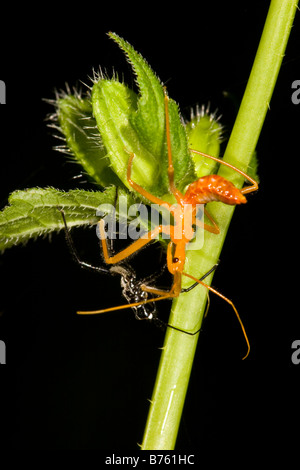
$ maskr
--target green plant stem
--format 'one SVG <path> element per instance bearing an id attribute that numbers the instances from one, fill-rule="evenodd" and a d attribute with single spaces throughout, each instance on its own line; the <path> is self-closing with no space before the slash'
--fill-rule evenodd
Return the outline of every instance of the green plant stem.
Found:
<path id="1" fill-rule="evenodd" d="M 294 0 L 272 0 L 259 46 L 247 86 L 229 142 L 223 159 L 243 170 L 247 170 L 252 155 L 255 149 L 271 98 L 284 54 L 298 2 Z M 168 328 L 163 348 L 142 445 L 142 450 L 170 450 L 174 449 L 198 338 L 198 335 L 190 336 Z M 188 251 L 185 271 L 197 277 L 208 271 L 219 258 L 234 208 L 218 203 L 211 203 L 208 210 L 217 222 L 221 230 L 220 235 L 205 234 L 205 241 L 202 251 Z M 207 294 L 204 288 L 198 287 L 189 293 L 182 294 L 173 303 L 170 319 L 170 324 L 189 331 L 196 331 L 201 324 L 207 299 Z M 243 186 L 243 179 L 237 174 L 221 165 L 219 173 L 239 186 Z M 188 285 L 192 282 L 185 278 L 184 284 Z M 206 284 L 211 283 L 211 277 Z"/>

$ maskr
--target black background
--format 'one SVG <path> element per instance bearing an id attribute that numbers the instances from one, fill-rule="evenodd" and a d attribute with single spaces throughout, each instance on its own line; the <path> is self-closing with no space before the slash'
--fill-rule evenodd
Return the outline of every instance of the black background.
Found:
<path id="1" fill-rule="evenodd" d="M 92 309 L 124 303 L 120 291 L 119 280 L 83 271 L 74 265 L 62 234 L 32 242 L 9 250 L 0 257 L 1 289 L 0 339 L 6 342 L 7 364 L 0 369 L 2 428 L 8 449 L 61 449 L 136 450 L 142 436 L 163 340 L 163 333 L 153 325 L 136 321 L 130 310 L 103 316 L 77 317 L 76 309 Z M 245 361 L 241 361 L 245 348 L 239 326 L 230 308 L 216 298 L 211 298 L 211 308 L 201 333 L 177 444 L 177 451 L 198 451 L 223 444 L 234 447 L 243 442 L 249 452 L 260 442 L 285 436 L 290 441 L 295 434 L 299 416 L 298 396 L 300 367 L 291 363 L 292 341 L 300 338 L 298 284 L 298 210 L 299 123 L 300 107 L 291 102 L 292 82 L 299 79 L 299 17 L 298 13 L 266 121 L 258 145 L 260 188 L 245 207 L 236 210 L 213 284 L 234 301 L 243 319 L 251 344 L 251 356 Z M 108 7 L 98 3 L 69 7 L 66 13 L 54 3 L 40 11 L 38 6 L 7 12 L 2 19 L 8 26 L 1 31 L 1 50 L 0 79 L 6 82 L 7 104 L 0 107 L 1 176 L 0 199 L 2 208 L 7 204 L 7 195 L 14 190 L 37 186 L 52 186 L 60 189 L 97 188 L 74 178 L 80 170 L 52 148 L 57 142 L 46 125 L 45 116 L 54 110 L 42 98 L 53 98 L 55 89 L 65 89 L 65 82 L 78 87 L 79 80 L 90 84 L 88 77 L 100 65 L 111 75 L 114 69 L 130 85 L 134 86 L 133 75 L 121 51 L 106 35 L 110 29 L 128 40 L 147 60 L 168 88 L 168 94 L 179 103 L 183 114 L 188 117 L 190 106 L 210 102 L 212 110 L 218 108 L 228 135 L 247 81 L 267 12 L 268 2 L 257 1 L 245 3 L 216 1 L 185 9 L 185 5 L 157 7 Z M 103 263 L 93 229 L 76 232 L 75 241 L 82 257 L 96 263 Z M 159 258 L 158 248 L 150 248 L 137 256 L 137 262 L 152 269 L 151 260 Z M 168 312 L 169 302 L 162 302 L 158 309 L 162 316 Z"/>

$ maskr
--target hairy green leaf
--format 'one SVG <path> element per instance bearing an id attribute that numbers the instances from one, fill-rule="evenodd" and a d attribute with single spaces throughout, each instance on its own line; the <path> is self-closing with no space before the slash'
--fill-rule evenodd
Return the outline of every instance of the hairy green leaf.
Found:
<path id="1" fill-rule="evenodd" d="M 127 169 L 127 164 L 129 156 L 128 152 L 132 152 L 136 154 L 135 162 L 132 174 L 133 179 L 143 186 L 149 187 L 157 174 L 159 170 L 158 165 L 153 157 L 146 149 L 141 146 L 139 139 L 134 129 L 129 122 L 130 111 L 136 108 L 136 104 L 137 98 L 135 93 L 122 83 L 112 80 L 102 80 L 93 85 L 92 96 L 93 109 L 102 138 L 110 159 L 112 167 L 116 173 L 126 186 L 131 189 L 126 179 Z"/>
<path id="2" fill-rule="evenodd" d="M 114 170 L 126 186 L 133 190 L 128 184 L 126 176 L 129 153 L 135 153 L 132 169 L 132 179 L 155 195 L 162 196 L 169 191 L 167 172 L 168 155 L 166 142 L 164 90 L 160 81 L 140 54 L 135 51 L 131 45 L 115 34 L 110 33 L 110 37 L 114 39 L 126 54 L 136 74 L 140 94 L 138 96 L 124 85 L 114 80 L 100 80 L 94 84 L 92 92 L 92 102 L 93 110 L 101 136 Z M 175 181 L 179 189 L 183 189 L 187 184 L 195 179 L 192 160 L 188 150 L 186 134 L 180 118 L 178 107 L 173 100 L 169 100 L 170 128 L 172 147 L 173 162 L 175 170 Z"/>
<path id="3" fill-rule="evenodd" d="M 220 149 L 220 145 L 222 138 L 222 126 L 215 117 L 215 114 L 209 114 L 205 109 L 197 109 L 196 113 L 186 125 L 186 129 L 188 137 L 189 148 L 200 151 L 215 157 L 219 157 Z M 196 154 L 191 154 L 195 165 L 195 170 L 198 178 L 209 174 L 216 173 L 218 165 L 212 160 L 208 159 Z"/>
<path id="4" fill-rule="evenodd" d="M 69 227 L 93 225 L 97 223 L 100 217 L 96 215 L 97 210 L 101 204 L 109 204 L 114 205 L 116 196 L 116 188 L 112 186 L 103 192 L 98 192 L 79 190 L 74 190 L 67 192 L 59 191 L 53 188 L 33 188 L 22 191 L 16 191 L 11 194 L 9 198 L 9 204 L 0 214 L 0 250 L 28 241 L 29 239 L 63 229 L 63 221 L 59 209 L 63 209 L 66 215 Z"/>
<path id="5" fill-rule="evenodd" d="M 77 162 L 81 164 L 84 169 L 92 179 L 102 186 L 106 187 L 111 184 L 120 185 L 120 181 L 110 167 L 110 159 L 106 156 L 107 152 L 104 146 L 94 118 L 92 115 L 92 107 L 89 99 L 79 96 L 69 95 L 65 94 L 56 101 L 56 114 L 60 129 L 64 136 L 68 147 Z"/>
<path id="6" fill-rule="evenodd" d="M 136 112 L 131 114 L 130 120 L 137 134 L 142 145 L 153 155 L 160 156 L 163 150 L 165 139 L 165 124 L 164 101 L 164 94 L 162 85 L 159 79 L 141 55 L 135 51 L 133 47 L 126 41 L 113 32 L 108 34 L 121 48 L 125 53 L 136 74 L 140 95 Z"/>

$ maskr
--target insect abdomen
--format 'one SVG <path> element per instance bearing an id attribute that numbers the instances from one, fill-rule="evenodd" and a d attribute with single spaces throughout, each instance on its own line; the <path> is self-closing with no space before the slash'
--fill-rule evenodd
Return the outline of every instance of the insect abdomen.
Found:
<path id="1" fill-rule="evenodd" d="M 185 202 L 187 203 L 204 204 L 213 201 L 220 201 L 226 204 L 231 205 L 246 203 L 247 201 L 245 197 L 238 188 L 235 187 L 231 182 L 220 176 L 216 175 L 207 175 L 190 184 L 185 194 Z"/>

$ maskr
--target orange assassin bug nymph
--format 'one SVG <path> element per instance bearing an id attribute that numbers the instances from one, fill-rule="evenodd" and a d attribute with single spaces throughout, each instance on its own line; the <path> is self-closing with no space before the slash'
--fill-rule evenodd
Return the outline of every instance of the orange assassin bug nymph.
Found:
<path id="1" fill-rule="evenodd" d="M 191 333 L 164 322 L 159 318 L 157 316 L 156 304 L 153 302 L 146 303 L 143 301 L 148 300 L 148 292 L 142 289 L 141 286 L 152 282 L 160 276 L 164 269 L 160 269 L 158 273 L 151 274 L 150 276 L 141 280 L 137 279 L 136 273 L 130 265 L 126 264 L 118 264 L 114 265 L 110 268 L 100 266 L 96 266 L 81 260 L 74 243 L 67 225 L 64 209 L 58 208 L 62 216 L 64 227 L 66 241 L 74 261 L 82 268 L 103 274 L 116 275 L 120 275 L 120 282 L 122 290 L 122 294 L 129 304 L 127 307 L 132 309 L 137 320 L 146 320 L 151 321 L 160 327 L 166 328 L 168 327 L 181 332 L 191 335 L 197 334 L 198 331 Z M 204 275 L 199 279 L 202 281 L 214 271 L 216 270 L 218 263 L 217 263 Z M 182 288 L 181 292 L 188 292 L 199 284 L 195 283 L 187 288 Z M 205 316 L 206 316 L 209 306 L 209 302 L 208 304 Z"/>
<path id="2" fill-rule="evenodd" d="M 78 314 L 97 314 L 140 305 L 151 302 L 155 302 L 166 299 L 178 297 L 181 292 L 181 286 L 182 276 L 186 276 L 195 282 L 202 285 L 231 305 L 237 317 L 243 332 L 248 348 L 247 352 L 243 359 L 247 357 L 250 351 L 250 346 L 244 326 L 233 302 L 210 286 L 183 271 L 186 257 L 186 246 L 194 236 L 193 226 L 197 226 L 215 234 L 220 233 L 220 229 L 208 212 L 204 209 L 205 214 L 212 225 L 199 221 L 196 217 L 197 204 L 205 204 L 212 201 L 220 201 L 229 205 L 242 204 L 248 202 L 243 194 L 248 194 L 257 190 L 258 186 L 257 182 L 241 170 L 222 160 L 195 150 L 189 149 L 194 153 L 213 160 L 236 171 L 252 184 L 240 190 L 229 181 L 218 175 L 208 175 L 200 178 L 189 185 L 184 195 L 176 188 L 174 180 L 174 170 L 172 158 L 168 104 L 169 99 L 165 90 L 164 101 L 165 105 L 166 133 L 168 157 L 168 172 L 169 188 L 178 203 L 174 205 L 151 194 L 131 179 L 132 166 L 135 154 L 130 152 L 127 169 L 127 181 L 134 190 L 153 203 L 165 207 L 173 216 L 175 225 L 159 225 L 145 234 L 122 251 L 112 256 L 109 255 L 106 239 L 105 224 L 102 218 L 98 223 L 104 258 L 107 264 L 119 263 L 153 240 L 160 234 L 165 233 L 170 239 L 167 249 L 167 266 L 169 271 L 173 276 L 173 283 L 170 290 L 166 291 L 142 284 L 140 289 L 158 297 L 138 302 L 120 306 L 87 312 L 79 311 Z M 185 217 L 192 221 L 188 230 L 181 232 L 179 237 L 175 229 L 176 225 L 184 226 L 183 221 Z"/>

